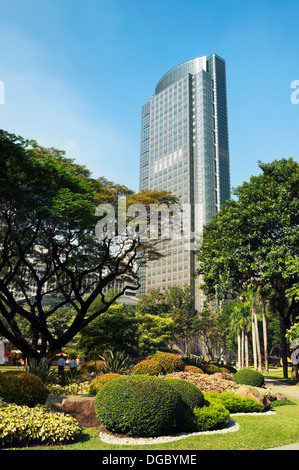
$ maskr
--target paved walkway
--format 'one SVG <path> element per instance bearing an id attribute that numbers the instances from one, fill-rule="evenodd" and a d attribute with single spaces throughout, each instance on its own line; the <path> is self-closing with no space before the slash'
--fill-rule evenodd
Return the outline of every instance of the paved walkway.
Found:
<path id="1" fill-rule="evenodd" d="M 292 398 L 299 401 L 299 386 L 297 385 L 291 385 L 270 379 L 265 378 L 265 386 L 270 389 L 277 393 L 281 393 L 285 395 L 289 398 L 292 399 Z M 268 450 L 299 450 L 299 442 L 293 444 L 267 449 Z"/>

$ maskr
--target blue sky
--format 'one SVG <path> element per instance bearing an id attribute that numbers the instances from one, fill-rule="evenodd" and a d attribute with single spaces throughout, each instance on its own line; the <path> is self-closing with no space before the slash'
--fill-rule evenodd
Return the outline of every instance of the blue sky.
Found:
<path id="1" fill-rule="evenodd" d="M 299 80 L 298 1 L 254 0 L 243 1 L 145 0 L 89 0 L 82 2 L 75 0 L 0 0 L 0 80 L 5 86 L 5 103 L 0 105 L 0 128 L 36 140 L 44 146 L 64 149 L 68 155 L 91 170 L 94 177 L 103 176 L 138 191 L 140 112 L 141 106 L 150 99 L 159 80 L 168 70 L 185 61 L 200 56 L 215 53 L 226 59 L 231 172 L 231 185 L 235 187 L 259 172 L 257 161 L 267 162 L 285 157 L 292 157 L 299 162 L 299 105 L 291 104 L 291 81 Z"/>

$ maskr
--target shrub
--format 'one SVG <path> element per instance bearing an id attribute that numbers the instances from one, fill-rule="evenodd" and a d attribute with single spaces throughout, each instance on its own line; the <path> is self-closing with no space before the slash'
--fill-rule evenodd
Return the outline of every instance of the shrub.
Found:
<path id="1" fill-rule="evenodd" d="M 252 399 L 248 398 L 244 398 L 237 396 L 232 393 L 205 393 L 204 397 L 207 401 L 212 403 L 216 401 L 222 403 L 225 407 L 230 413 L 240 413 L 261 412 L 265 411 L 264 405 Z"/>
<path id="2" fill-rule="evenodd" d="M 262 387 L 264 384 L 264 379 L 263 375 L 259 372 L 251 369 L 243 369 L 238 371 L 238 372 L 234 374 L 234 380 L 236 383 L 246 385 L 258 387 Z"/>
<path id="3" fill-rule="evenodd" d="M 204 373 L 202 369 L 196 366 L 188 365 L 184 368 L 185 372 L 195 373 L 198 374 L 202 374 Z"/>
<path id="4" fill-rule="evenodd" d="M 202 392 L 193 384 L 184 380 L 172 378 L 166 378 L 165 380 L 173 386 L 177 391 L 180 395 L 182 400 L 186 407 L 193 409 L 195 407 L 199 407 L 203 406 L 204 402 L 204 396 Z"/>
<path id="5" fill-rule="evenodd" d="M 156 352 L 156 353 L 148 357 L 149 360 L 154 360 L 158 362 L 164 369 L 166 373 L 171 373 L 177 371 L 183 371 L 185 368 L 185 364 L 183 360 L 177 355 L 172 353 L 158 352 Z"/>
<path id="6" fill-rule="evenodd" d="M 0 445 L 5 446 L 20 444 L 26 445 L 33 443 L 51 444 L 72 441 L 81 431 L 77 421 L 71 416 L 50 410 L 48 407 L 40 405 L 31 408 L 26 406 L 21 406 L 9 404 L 0 408 Z"/>
<path id="7" fill-rule="evenodd" d="M 86 381 L 85 382 L 77 383 L 72 383 L 67 385 L 53 384 L 49 384 L 47 387 L 49 396 L 50 395 L 58 396 L 61 395 L 68 395 L 85 394 L 89 394 L 90 392 L 90 382 Z"/>
<path id="8" fill-rule="evenodd" d="M 230 412 L 226 409 L 224 405 L 219 402 L 214 401 L 216 402 L 207 404 L 202 407 L 198 407 L 194 408 L 193 413 L 193 429 L 199 432 L 202 431 L 206 431 L 220 429 L 224 428 L 228 423 L 230 419 Z"/>
<path id="9" fill-rule="evenodd" d="M 30 362 L 28 366 L 24 366 L 24 370 L 32 373 L 40 378 L 44 384 L 46 384 L 55 383 L 57 376 L 57 374 L 53 370 L 48 367 L 48 361 L 44 358 L 43 357 L 40 361 L 34 358 L 30 358 Z"/>
<path id="10" fill-rule="evenodd" d="M 107 383 L 119 377 L 121 377 L 121 375 L 116 373 L 109 373 L 101 375 L 100 376 L 94 379 L 93 380 L 90 384 L 89 389 L 89 393 L 95 395 L 96 395 L 101 388 Z"/>
<path id="11" fill-rule="evenodd" d="M 144 360 L 135 365 L 134 369 L 133 370 L 133 374 L 150 375 L 157 375 L 164 374 L 164 369 L 161 364 L 153 359 L 151 360 Z"/>
<path id="12" fill-rule="evenodd" d="M 238 370 L 234 367 L 230 365 L 226 364 L 224 365 L 226 366 L 222 366 L 220 365 L 221 368 L 223 368 L 223 367 L 231 373 L 235 374 L 237 371 Z"/>
<path id="13" fill-rule="evenodd" d="M 7 372 L 0 373 L 0 395 L 5 402 L 10 403 L 14 403 L 17 405 L 25 405 L 32 407 L 38 404 L 43 404 L 48 396 L 48 392 L 46 387 L 40 378 L 29 372 L 23 371 L 9 371 Z"/>
<path id="14" fill-rule="evenodd" d="M 217 366 L 213 364 L 209 363 L 204 363 L 206 364 L 202 364 L 202 368 L 204 372 L 205 373 L 209 374 L 209 375 L 220 372 L 220 368 Z"/>
<path id="15" fill-rule="evenodd" d="M 80 366 L 80 373 L 82 374 L 89 373 L 102 373 L 104 369 L 104 361 L 100 360 L 91 360 L 91 361 L 84 362 L 82 366 Z"/>
<path id="16" fill-rule="evenodd" d="M 118 351 L 113 351 L 111 350 L 107 352 L 100 358 L 103 360 L 103 369 L 104 373 L 124 373 L 128 368 L 131 361 L 130 357 L 124 352 Z"/>
<path id="17" fill-rule="evenodd" d="M 158 377 L 142 376 L 123 376 L 108 383 L 98 392 L 95 402 L 96 417 L 109 431 L 126 434 L 130 436 L 151 437 L 171 433 L 175 431 L 181 415 L 184 405 L 178 392 L 172 387 L 168 381 Z"/>

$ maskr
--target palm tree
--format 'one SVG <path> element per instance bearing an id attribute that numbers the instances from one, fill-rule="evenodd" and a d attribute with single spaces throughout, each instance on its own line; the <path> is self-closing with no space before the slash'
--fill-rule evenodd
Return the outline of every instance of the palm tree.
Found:
<path id="1" fill-rule="evenodd" d="M 248 333 L 250 326 L 250 312 L 248 308 L 248 303 L 240 298 L 233 301 L 233 307 L 231 315 L 231 320 L 230 325 L 233 332 L 237 335 L 238 345 L 238 368 L 241 369 L 245 367 L 248 368 L 249 364 L 248 343 Z"/>
<path id="2" fill-rule="evenodd" d="M 250 306 L 251 312 L 252 334 L 252 342 L 254 361 L 254 369 L 262 373 L 262 364 L 261 351 L 259 333 L 257 312 L 259 304 L 259 298 L 258 293 L 249 288 L 245 292 L 244 296 L 246 300 Z"/>

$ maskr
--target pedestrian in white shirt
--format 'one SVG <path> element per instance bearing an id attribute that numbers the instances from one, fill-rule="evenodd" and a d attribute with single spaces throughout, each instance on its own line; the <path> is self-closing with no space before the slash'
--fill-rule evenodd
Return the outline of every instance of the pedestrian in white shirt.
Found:
<path id="1" fill-rule="evenodd" d="M 70 371 L 73 372 L 71 371 L 76 371 L 78 367 L 78 365 L 74 356 L 73 356 L 69 364 Z"/>
<path id="2" fill-rule="evenodd" d="M 65 361 L 62 353 L 60 357 L 58 360 L 58 375 L 64 375 Z"/>

